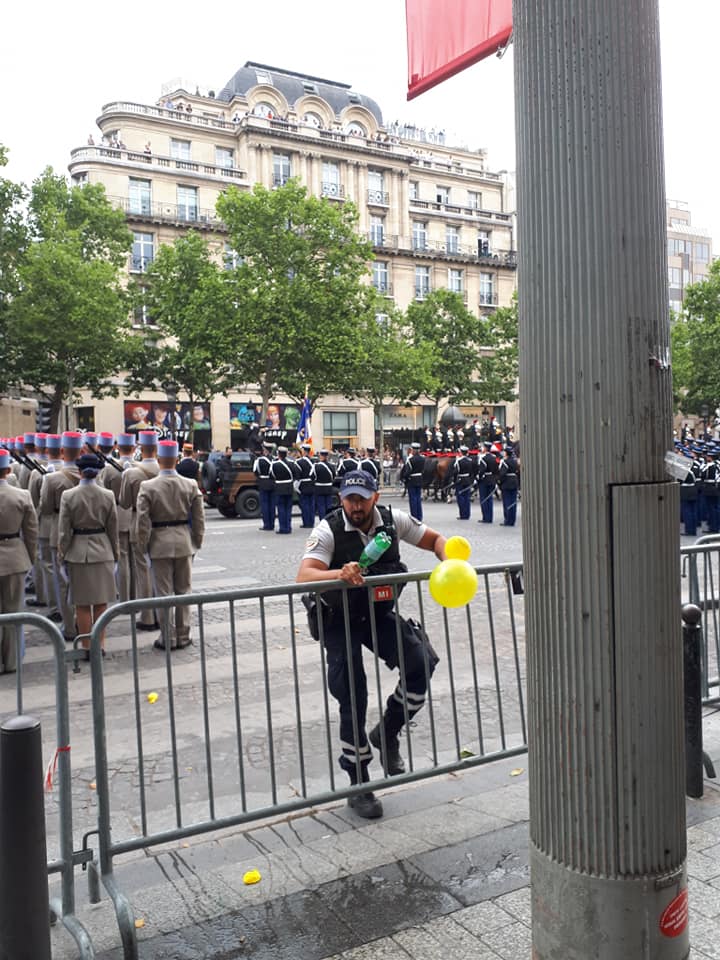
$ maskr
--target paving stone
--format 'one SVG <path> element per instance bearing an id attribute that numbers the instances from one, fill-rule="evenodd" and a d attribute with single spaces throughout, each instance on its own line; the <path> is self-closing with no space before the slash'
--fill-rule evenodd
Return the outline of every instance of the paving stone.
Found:
<path id="1" fill-rule="evenodd" d="M 720 881 L 706 882 L 690 877 L 688 881 L 689 902 L 694 912 L 708 918 L 720 917 Z"/>
<path id="2" fill-rule="evenodd" d="M 498 903 L 502 898 L 496 900 L 487 900 L 465 908 L 452 915 L 454 920 L 472 933 L 475 937 L 482 937 L 484 933 L 515 923 L 515 917 L 500 907 Z"/>
<path id="3" fill-rule="evenodd" d="M 494 902 L 496 905 L 529 927 L 531 926 L 532 900 L 530 887 L 528 886 L 498 897 Z"/>
<path id="4" fill-rule="evenodd" d="M 510 925 L 501 927 L 493 931 L 490 931 L 481 938 L 483 943 L 487 945 L 505 960 L 523 960 L 530 957 L 532 949 L 532 939 L 530 929 L 524 924 L 517 922 Z"/>
<path id="5" fill-rule="evenodd" d="M 720 876 L 720 859 L 715 855 L 708 855 L 708 852 L 701 853 L 693 850 L 688 850 L 687 869 L 688 875 L 700 880 L 710 880 Z M 718 852 L 720 852 L 720 845 L 718 845 Z"/>
<path id="6" fill-rule="evenodd" d="M 509 821 L 467 807 L 458 803 L 416 812 L 396 821 L 396 829 L 413 837 L 421 837 L 433 847 L 441 847 L 448 844 L 452 844 L 509 826 Z"/>
<path id="7" fill-rule="evenodd" d="M 393 940 L 404 948 L 414 960 L 447 960 L 448 956 L 455 960 L 494 960 L 498 956 L 488 948 L 483 946 L 478 939 L 454 919 L 455 914 L 395 934 Z"/>
<path id="8" fill-rule="evenodd" d="M 462 805 L 469 806 L 511 822 L 529 821 L 529 799 L 526 781 L 515 786 L 507 786 L 494 790 L 466 797 L 460 801 Z"/>

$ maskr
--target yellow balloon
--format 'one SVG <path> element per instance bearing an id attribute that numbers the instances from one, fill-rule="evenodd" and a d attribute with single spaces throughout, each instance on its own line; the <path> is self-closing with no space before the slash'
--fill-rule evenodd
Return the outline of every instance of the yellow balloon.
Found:
<path id="1" fill-rule="evenodd" d="M 477 574 L 471 565 L 464 560 L 456 559 L 448 559 L 438 564 L 432 572 L 429 581 L 429 588 L 432 598 L 443 607 L 453 608 L 465 606 L 474 596 L 477 590 L 478 582 Z"/>
<path id="2" fill-rule="evenodd" d="M 159 696 L 158 692 L 152 691 L 147 694 L 147 699 L 150 704 L 154 704 L 158 700 Z"/>
<path id="3" fill-rule="evenodd" d="M 251 885 L 257 883 L 261 880 L 261 874 L 257 869 L 253 869 L 246 872 L 243 876 L 243 883 L 246 885 Z"/>
<path id="4" fill-rule="evenodd" d="M 457 559 L 465 561 L 469 559 L 471 552 L 471 546 L 468 540 L 464 537 L 456 535 L 451 537 L 446 541 L 445 552 L 448 559 Z"/>

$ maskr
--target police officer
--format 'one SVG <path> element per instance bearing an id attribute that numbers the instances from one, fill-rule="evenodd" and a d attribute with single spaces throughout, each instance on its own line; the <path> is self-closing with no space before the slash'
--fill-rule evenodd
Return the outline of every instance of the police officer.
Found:
<path id="1" fill-rule="evenodd" d="M 333 488 L 335 477 L 335 467 L 328 461 L 329 451 L 323 448 L 319 452 L 319 459 L 314 465 L 314 510 L 321 521 L 331 508 Z"/>
<path id="2" fill-rule="evenodd" d="M 265 444 L 261 441 L 259 423 L 253 422 L 250 426 L 250 431 L 247 444 L 248 449 L 254 456 L 258 456 L 262 454 Z"/>
<path id="3" fill-rule="evenodd" d="M 301 444 L 302 456 L 294 462 L 299 475 L 298 484 L 299 501 L 301 513 L 301 528 L 313 528 L 315 516 L 314 495 L 314 465 L 310 456 L 311 446 L 308 442 Z"/>
<path id="4" fill-rule="evenodd" d="M 192 480 L 197 483 L 200 489 L 200 465 L 197 459 L 197 455 L 192 443 L 184 443 L 182 449 L 182 457 L 177 466 L 177 472 L 179 475 Z"/>
<path id="5" fill-rule="evenodd" d="M 157 475 L 140 483 L 137 501 L 137 548 L 150 557 L 152 579 L 156 596 L 186 595 L 192 591 L 192 557 L 202 546 L 205 522 L 202 496 L 196 482 L 177 474 L 178 445 L 176 441 L 159 441 L 157 460 L 159 471 Z M 191 644 L 190 629 L 190 607 L 186 605 L 173 608 L 159 608 L 158 613 L 162 630 L 161 638 L 156 639 L 153 645 L 156 649 L 181 649 Z"/>
<path id="6" fill-rule="evenodd" d="M 359 462 L 354 448 L 348 447 L 337 469 L 337 476 L 340 480 L 347 473 L 355 471 L 359 469 Z"/>
<path id="7" fill-rule="evenodd" d="M 371 743 L 378 751 L 387 775 L 401 774 L 405 769 L 398 738 L 407 717 L 412 720 L 424 704 L 428 679 L 439 661 L 425 634 L 395 614 L 393 596 L 374 599 L 371 615 L 366 589 L 348 591 L 350 636 L 346 638 L 342 591 L 324 593 L 323 636 L 327 661 L 329 690 L 339 703 L 341 752 L 339 763 L 354 785 L 369 781 L 368 767 L 372 758 Z M 382 530 L 390 537 L 390 547 L 367 571 L 370 576 L 407 571 L 400 559 L 399 545 L 401 540 L 433 552 L 441 560 L 445 559 L 445 538 L 404 513 L 378 506 L 377 484 L 365 471 L 355 471 L 344 476 L 340 489 L 342 507 L 325 516 L 309 537 L 296 581 L 339 580 L 350 586 L 363 586 L 364 580 L 358 561 L 366 544 Z M 403 669 L 394 692 L 389 696 L 381 722 L 366 735 L 368 694 L 361 647 L 373 648 L 375 640 L 379 657 L 392 669 L 402 663 Z M 382 804 L 371 792 L 350 797 L 348 804 L 359 816 L 372 819 L 382 816 Z M 402 656 L 398 655 L 398 619 Z"/>
<path id="8" fill-rule="evenodd" d="M 403 466 L 399 478 L 406 483 L 407 487 L 410 515 L 419 521 L 423 520 L 422 494 L 423 474 L 426 459 L 420 454 L 420 446 L 419 442 L 412 442 L 411 447 L 412 452 Z"/>
<path id="9" fill-rule="evenodd" d="M 376 451 L 374 446 L 366 447 L 366 456 L 359 460 L 358 468 L 365 471 L 377 481 L 379 481 L 381 471 L 378 462 L 374 456 Z"/>
<path id="10" fill-rule="evenodd" d="M 496 485 L 498 470 L 497 458 L 492 451 L 492 443 L 486 440 L 482 445 L 484 451 L 478 458 L 477 474 L 480 505 L 482 516 L 481 523 L 493 523 L 493 498 Z"/>
<path id="11" fill-rule="evenodd" d="M 695 536 L 697 532 L 697 501 L 698 497 L 696 473 L 693 468 L 693 464 L 688 460 L 687 474 L 680 482 L 680 505 L 681 521 L 684 526 L 685 535 Z"/>
<path id="12" fill-rule="evenodd" d="M 294 485 L 295 480 L 299 478 L 299 472 L 294 462 L 287 458 L 288 448 L 280 445 L 277 449 L 277 456 L 271 463 L 270 471 L 273 481 L 273 501 L 278 519 L 278 534 L 288 534 L 292 533 L 291 519 Z"/>
<path id="13" fill-rule="evenodd" d="M 703 495 L 706 506 L 708 529 L 710 533 L 720 533 L 720 469 L 717 462 L 717 453 L 714 452 L 714 448 L 709 447 L 705 453 L 706 461 L 702 466 L 701 480 Z"/>
<path id="14" fill-rule="evenodd" d="M 23 604 L 25 575 L 35 559 L 38 525 L 37 517 L 28 491 L 10 485 L 7 478 L 11 472 L 11 461 L 9 451 L 0 448 L 0 614 L 21 612 Z M 16 627 L 0 628 L 0 673 L 13 673 L 17 668 Z M 22 655 L 22 633 L 20 646 Z"/>
<path id="15" fill-rule="evenodd" d="M 97 477 L 103 467 L 103 461 L 94 453 L 85 453 L 75 462 L 81 478 L 78 484 L 63 491 L 60 500 L 57 553 L 58 561 L 66 565 L 70 583 L 70 596 L 73 604 L 78 631 L 82 636 L 82 648 L 88 650 L 90 643 L 89 635 L 95 622 L 116 598 L 115 564 L 119 557 L 116 504 L 112 492 L 97 483 Z M 99 640 L 104 650 L 104 632 Z"/>
<path id="16" fill-rule="evenodd" d="M 153 596 L 149 564 L 145 551 L 140 549 L 138 543 L 137 514 L 137 503 L 141 483 L 158 475 L 160 469 L 157 461 L 158 435 L 154 430 L 138 430 L 138 440 L 142 458 L 123 472 L 119 500 L 119 506 L 131 512 L 131 520 L 129 534 L 130 561 L 133 565 L 133 576 L 136 595 L 135 599 L 146 599 Z M 147 607 L 141 611 L 135 628 L 144 631 L 154 631 L 159 629 L 159 624 L 153 608 Z"/>
<path id="17" fill-rule="evenodd" d="M 135 594 L 134 583 L 131 579 L 130 534 L 133 517 L 132 509 L 120 506 L 120 496 L 124 471 L 132 468 L 135 443 L 133 435 L 128 433 L 120 433 L 118 439 L 119 461 L 106 464 L 98 481 L 104 487 L 112 492 L 116 503 L 118 523 L 118 556 L 116 576 L 118 596 L 121 602 L 133 599 Z M 109 446 L 106 442 L 105 449 Z M 110 440 L 109 436 L 104 439 Z"/>
<path id="18" fill-rule="evenodd" d="M 471 513 L 471 493 L 475 477 L 476 465 L 473 459 L 468 456 L 468 449 L 467 445 L 462 445 L 459 451 L 461 455 L 454 461 L 452 469 L 452 481 L 454 485 L 459 514 L 458 519 L 470 519 Z"/>
<path id="19" fill-rule="evenodd" d="M 259 530 L 272 532 L 274 530 L 275 510 L 273 495 L 274 482 L 271 473 L 271 444 L 264 442 L 262 454 L 257 457 L 253 465 L 253 472 L 257 479 L 263 525 Z"/>
<path id="20" fill-rule="evenodd" d="M 62 462 L 62 468 L 46 475 L 41 486 L 39 506 L 41 516 L 47 517 L 50 521 L 49 542 L 53 568 L 52 574 L 56 597 L 57 607 L 61 615 L 65 640 L 71 642 L 75 637 L 75 614 L 69 598 L 68 582 L 58 556 L 58 521 L 62 494 L 79 483 L 80 475 L 75 463 L 82 453 L 83 437 L 81 433 L 74 431 L 65 431 L 61 437 L 60 458 Z"/>
<path id="21" fill-rule="evenodd" d="M 504 447 L 504 457 L 499 466 L 498 481 L 501 491 L 504 517 L 503 526 L 514 526 L 516 521 L 517 497 L 520 484 L 520 468 L 512 445 L 508 444 Z"/>

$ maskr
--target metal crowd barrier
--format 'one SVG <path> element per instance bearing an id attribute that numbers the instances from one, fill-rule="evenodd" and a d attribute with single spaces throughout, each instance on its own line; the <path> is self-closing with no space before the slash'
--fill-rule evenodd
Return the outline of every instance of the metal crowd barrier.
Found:
<path id="1" fill-rule="evenodd" d="M 57 775 L 57 791 L 59 827 L 58 836 L 58 858 L 47 863 L 48 875 L 59 874 L 61 883 L 61 895 L 50 899 L 51 923 L 59 919 L 76 942 L 81 960 L 92 960 L 96 955 L 88 933 L 75 915 L 75 894 L 74 877 L 75 867 L 85 864 L 92 856 L 91 851 L 83 849 L 74 851 L 71 764 L 70 718 L 67 670 L 69 664 L 78 657 L 74 651 L 67 651 L 62 633 L 53 622 L 37 614 L 22 612 L 0 615 L 0 629 L 17 624 L 17 633 L 16 714 L 21 715 L 23 711 L 23 674 L 22 655 L 24 643 L 22 627 L 35 627 L 46 634 L 53 648 L 55 667 L 55 751 L 50 760 L 53 776 Z M 38 922 L 44 922 L 46 918 L 38 918 Z"/>
<path id="2" fill-rule="evenodd" d="M 441 660 L 431 680 L 426 656 L 427 699 L 425 709 L 405 726 L 401 742 L 409 769 L 400 776 L 371 776 L 371 782 L 352 787 L 336 761 L 340 753 L 336 702 L 328 692 L 325 648 L 310 637 L 301 595 L 342 591 L 346 644 L 350 622 L 347 586 L 325 582 L 194 594 L 182 597 L 129 601 L 109 608 L 93 627 L 91 661 L 98 823 L 99 863 L 90 864 L 91 879 L 99 877 L 114 904 L 126 960 L 138 958 L 133 910 L 114 875 L 113 859 L 125 853 L 322 804 L 362 792 L 413 782 L 527 752 L 524 692 L 523 608 L 517 597 L 521 563 L 478 568 L 479 592 L 467 608 L 445 611 L 429 600 L 423 584 L 429 573 L 367 579 L 369 597 L 376 586 L 391 587 L 400 616 L 414 618 L 426 631 Z M 132 688 L 127 721 L 118 731 L 108 723 L 100 634 L 115 621 L 130 616 L 124 626 L 131 639 Z M 165 627 L 166 654 L 146 656 L 144 634 L 139 644 L 135 618 L 149 606 L 161 614 L 180 606 L 192 607 L 194 646 L 171 653 Z M 398 643 L 398 667 L 390 673 L 378 657 L 375 616 L 370 621 L 372 649 L 366 659 L 369 703 L 368 730 L 400 678 L 404 686 L 403 646 Z M 124 797 L 116 810 L 114 798 Z"/>
<path id="3" fill-rule="evenodd" d="M 720 703 L 720 535 L 712 534 L 699 538 L 694 545 L 681 548 L 682 563 L 683 601 L 694 604 L 702 611 L 702 702 L 706 706 Z"/>

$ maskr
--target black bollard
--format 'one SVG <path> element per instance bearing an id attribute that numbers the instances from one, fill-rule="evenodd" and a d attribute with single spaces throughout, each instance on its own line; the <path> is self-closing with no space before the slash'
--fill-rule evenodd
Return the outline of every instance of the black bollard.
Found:
<path id="1" fill-rule="evenodd" d="M 702 668 L 702 641 L 701 610 L 695 604 L 687 604 L 682 607 L 684 663 L 685 728 L 686 795 L 693 798 L 701 798 L 703 794 L 703 753 L 701 672 Z"/>
<path id="2" fill-rule="evenodd" d="M 51 960 L 46 840 L 44 806 L 41 726 L 39 721 L 29 716 L 16 716 L 5 721 L 0 728 L 0 960 Z"/>

